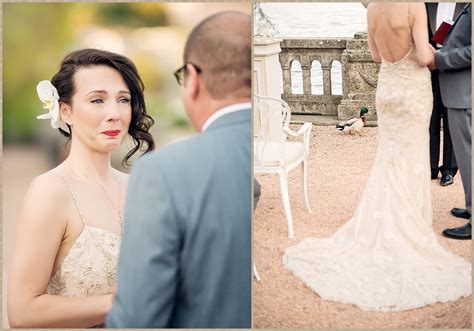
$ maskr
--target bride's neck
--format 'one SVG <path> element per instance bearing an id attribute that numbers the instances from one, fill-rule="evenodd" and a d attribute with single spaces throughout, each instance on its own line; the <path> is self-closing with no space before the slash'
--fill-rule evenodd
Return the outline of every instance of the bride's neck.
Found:
<path id="1" fill-rule="evenodd" d="M 80 143 L 75 144 L 72 140 L 70 153 L 65 162 L 72 175 L 79 178 L 107 182 L 112 178 L 113 170 L 111 163 L 111 153 L 100 152 L 92 149 Z"/>

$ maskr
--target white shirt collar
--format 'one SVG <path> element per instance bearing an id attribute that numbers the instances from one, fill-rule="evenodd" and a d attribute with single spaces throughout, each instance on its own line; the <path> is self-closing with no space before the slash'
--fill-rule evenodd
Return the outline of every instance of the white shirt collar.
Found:
<path id="1" fill-rule="evenodd" d="M 242 110 L 249 109 L 251 108 L 251 104 L 250 102 L 246 102 L 244 103 L 239 103 L 230 105 L 222 108 L 213 113 L 210 117 L 206 120 L 201 129 L 201 132 L 203 132 L 214 122 L 219 118 L 225 115 L 233 112 Z"/>

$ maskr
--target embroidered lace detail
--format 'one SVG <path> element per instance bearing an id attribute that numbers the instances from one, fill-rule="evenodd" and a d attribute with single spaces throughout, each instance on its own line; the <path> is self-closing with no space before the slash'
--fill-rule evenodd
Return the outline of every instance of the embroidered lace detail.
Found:
<path id="1" fill-rule="evenodd" d="M 413 45 L 404 58 L 396 63 L 383 62 L 380 70 L 376 96 L 379 129 L 379 144 L 369 179 L 354 216 L 329 238 L 307 238 L 286 250 L 283 259 L 283 265 L 324 299 L 353 304 L 365 310 L 400 311 L 428 305 L 433 303 L 451 301 L 471 294 L 471 264 L 447 250 L 438 240 L 432 226 L 429 154 L 429 125 L 432 106 L 432 93 L 429 69 L 418 65 Z"/>
<path id="2" fill-rule="evenodd" d="M 67 296 L 86 296 L 108 294 L 112 293 L 112 289 L 116 282 L 116 267 L 118 259 L 120 240 L 118 236 L 106 230 L 85 225 L 81 233 L 71 248 L 60 267 L 51 279 L 47 289 L 47 293 L 56 295 Z"/>

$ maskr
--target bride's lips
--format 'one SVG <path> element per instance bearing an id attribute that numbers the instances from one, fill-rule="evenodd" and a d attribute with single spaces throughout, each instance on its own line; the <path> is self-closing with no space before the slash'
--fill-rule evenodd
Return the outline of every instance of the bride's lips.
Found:
<path id="1" fill-rule="evenodd" d="M 102 133 L 108 136 L 114 137 L 120 134 L 121 130 L 109 130 L 102 132 Z"/>

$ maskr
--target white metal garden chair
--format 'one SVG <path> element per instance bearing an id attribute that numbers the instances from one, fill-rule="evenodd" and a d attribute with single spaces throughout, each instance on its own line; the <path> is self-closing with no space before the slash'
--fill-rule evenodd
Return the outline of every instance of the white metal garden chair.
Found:
<path id="1" fill-rule="evenodd" d="M 255 173 L 278 173 L 283 206 L 288 225 L 288 232 L 289 238 L 294 238 L 294 232 L 288 190 L 288 172 L 296 168 L 301 164 L 302 168 L 302 185 L 306 207 L 310 213 L 312 212 L 309 205 L 307 190 L 307 162 L 309 154 L 309 146 L 312 123 L 308 122 L 290 122 L 291 116 L 291 110 L 288 104 L 279 98 L 263 96 L 255 94 L 254 105 L 255 116 L 254 137 L 254 169 Z M 301 126 L 297 132 L 290 128 L 290 124 L 300 124 Z M 301 138 L 297 141 L 287 139 L 289 136 Z"/>

